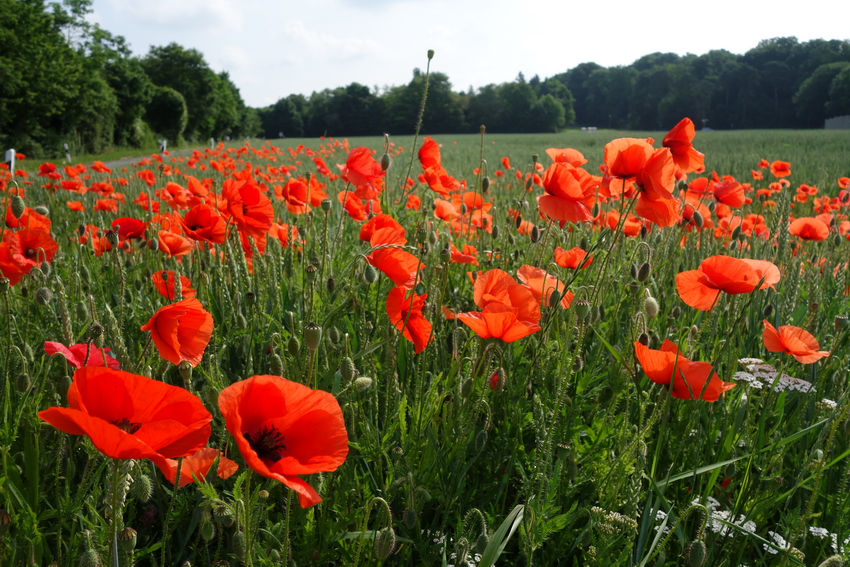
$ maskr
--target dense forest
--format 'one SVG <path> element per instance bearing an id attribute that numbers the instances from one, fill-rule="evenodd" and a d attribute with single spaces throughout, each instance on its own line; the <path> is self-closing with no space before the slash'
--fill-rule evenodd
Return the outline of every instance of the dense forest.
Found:
<path id="1" fill-rule="evenodd" d="M 630 65 L 607 68 L 587 62 L 552 77 L 526 79 L 520 72 L 515 81 L 456 92 L 445 73 L 414 70 L 410 83 L 381 89 L 355 83 L 306 95 L 292 94 L 265 108 L 248 108 L 226 71 L 214 72 L 199 51 L 174 44 L 153 47 L 143 56 L 133 55 L 123 39 L 86 20 L 92 0 L 64 0 L 60 3 L 37 0 L 0 0 L 0 145 L 34 156 L 60 156 L 63 142 L 71 145 L 74 153 L 98 153 L 114 147 L 148 147 L 161 137 L 175 144 L 217 138 L 261 135 L 268 138 L 330 135 L 347 136 L 413 133 L 426 81 L 429 94 L 421 128 L 426 134 L 476 132 L 482 123 L 491 132 L 555 132 L 567 126 L 595 126 L 600 128 L 665 130 L 687 115 L 697 124 L 716 129 L 761 128 L 821 128 L 826 117 L 850 114 L 850 40 L 815 40 L 800 43 L 794 36 L 764 40 L 741 56 L 720 49 L 702 55 L 663 53 L 648 54 Z"/>

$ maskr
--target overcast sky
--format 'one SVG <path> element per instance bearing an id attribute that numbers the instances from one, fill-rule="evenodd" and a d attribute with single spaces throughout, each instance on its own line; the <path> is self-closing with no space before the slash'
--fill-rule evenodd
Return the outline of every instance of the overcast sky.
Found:
<path id="1" fill-rule="evenodd" d="M 94 0 L 91 19 L 113 33 L 125 36 L 136 55 L 144 55 L 151 46 L 175 42 L 201 51 L 214 71 L 227 70 L 249 106 L 266 106 L 289 94 L 311 92 L 358 82 L 372 87 L 408 83 L 414 67 L 425 68 L 428 48 L 436 51 L 431 70 L 447 73 L 456 91 L 513 80 L 521 70 L 527 78 L 552 76 L 589 60 L 605 66 L 628 64 L 643 55 L 658 51 L 701 54 L 716 48 L 742 54 L 763 38 L 794 35 L 803 42 L 815 38 L 846 39 L 849 35 L 846 18 L 835 17 L 837 1 L 809 0 L 784 10 L 781 3 L 746 0 L 717 0 L 713 2 L 608 0 L 604 2 L 488 0 L 363 0 Z"/>

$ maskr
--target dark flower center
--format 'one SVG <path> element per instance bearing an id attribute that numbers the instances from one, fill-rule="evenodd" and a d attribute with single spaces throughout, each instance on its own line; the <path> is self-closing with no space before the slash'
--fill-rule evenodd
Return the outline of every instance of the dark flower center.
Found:
<path id="1" fill-rule="evenodd" d="M 286 451 L 286 447 L 283 442 L 285 437 L 273 426 L 264 426 L 253 435 L 245 431 L 243 435 L 248 442 L 250 446 L 258 455 L 263 460 L 273 462 L 279 461 L 282 457 L 282 451 Z"/>
<path id="2" fill-rule="evenodd" d="M 110 422 L 123 431 L 129 434 L 133 435 L 141 428 L 142 424 L 140 423 L 129 422 L 126 418 Z"/>
<path id="3" fill-rule="evenodd" d="M 197 231 L 204 227 L 201 225 L 194 225 L 189 227 L 189 230 L 193 231 Z"/>
<path id="4" fill-rule="evenodd" d="M 36 251 L 32 248 L 27 248 L 25 252 L 24 253 L 25 257 L 32 259 L 36 257 Z"/>

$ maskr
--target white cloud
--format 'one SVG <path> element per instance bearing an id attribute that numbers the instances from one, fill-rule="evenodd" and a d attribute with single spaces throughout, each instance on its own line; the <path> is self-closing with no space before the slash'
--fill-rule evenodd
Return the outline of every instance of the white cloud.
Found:
<path id="1" fill-rule="evenodd" d="M 363 56 L 376 55 L 380 50 L 378 43 L 371 39 L 351 38 L 342 38 L 308 29 L 302 21 L 296 20 L 287 23 L 283 28 L 284 35 L 295 48 L 319 59 L 328 60 L 350 59 Z"/>
<path id="2" fill-rule="evenodd" d="M 238 3 L 228 0 L 149 0 L 142 2 L 135 0 L 108 0 L 113 9 L 120 15 L 131 18 L 139 22 L 182 29 L 200 29 L 204 30 L 225 29 L 236 31 L 242 30 L 243 15 Z"/>

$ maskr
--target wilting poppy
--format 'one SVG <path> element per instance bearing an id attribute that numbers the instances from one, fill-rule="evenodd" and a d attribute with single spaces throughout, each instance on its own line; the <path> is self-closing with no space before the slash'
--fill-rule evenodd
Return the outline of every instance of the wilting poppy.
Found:
<path id="1" fill-rule="evenodd" d="M 704 155 L 693 148 L 692 142 L 695 135 L 695 130 L 693 122 L 688 118 L 684 118 L 663 138 L 662 146 L 670 149 L 674 163 L 684 173 L 690 173 L 695 171 L 703 165 L 704 159 Z"/>
<path id="2" fill-rule="evenodd" d="M 403 331 L 404 337 L 413 343 L 417 354 L 423 351 L 430 341 L 432 336 L 432 325 L 421 312 L 428 294 L 420 295 L 403 287 L 394 287 L 389 293 L 386 303 L 386 312 L 392 323 L 399 331 Z"/>
<path id="3" fill-rule="evenodd" d="M 179 219 L 186 236 L 197 241 L 203 241 L 215 244 L 223 244 L 225 240 L 226 228 L 226 223 L 215 208 L 205 204 L 200 204 L 187 211 L 184 217 Z"/>
<path id="4" fill-rule="evenodd" d="M 703 362 L 689 361 L 670 340 L 665 340 L 660 350 L 650 349 L 639 342 L 634 342 L 635 354 L 645 374 L 654 382 L 668 386 L 673 383 L 671 394 L 675 399 L 698 399 L 709 402 L 715 402 L 724 392 L 734 388 L 735 384 L 722 381 L 713 370 L 711 364 Z"/>
<path id="5" fill-rule="evenodd" d="M 175 272 L 168 270 L 161 270 L 156 272 L 152 276 L 152 280 L 157 290 L 162 296 L 171 301 L 175 300 Z M 181 289 L 181 298 L 188 298 L 194 297 L 197 293 L 191 287 L 191 282 L 186 276 L 180 275 Z"/>
<path id="6" fill-rule="evenodd" d="M 220 450 L 212 448 L 203 448 L 191 455 L 184 457 L 180 466 L 180 478 L 179 489 L 194 482 L 196 478 L 203 483 L 212 464 L 218 459 L 218 465 L 216 471 L 216 476 L 224 480 L 233 475 L 238 469 L 238 465 L 233 461 L 225 457 Z M 178 466 L 178 461 L 174 459 L 166 459 L 168 470 L 163 472 L 168 481 L 174 485 Z"/>
<path id="7" fill-rule="evenodd" d="M 161 307 L 141 329 L 143 331 L 150 331 L 154 344 L 162 358 L 176 365 L 186 360 L 193 367 L 200 363 L 205 349 L 210 340 L 213 329 L 213 318 L 211 314 L 204 310 L 200 302 L 194 297 Z"/>
<path id="8" fill-rule="evenodd" d="M 789 227 L 789 233 L 804 240 L 815 241 L 823 241 L 829 236 L 829 227 L 818 218 L 809 217 L 805 217 L 794 220 Z"/>
<path id="9" fill-rule="evenodd" d="M 790 325 L 780 326 L 778 330 L 770 324 L 767 320 L 763 320 L 764 327 L 763 340 L 766 349 L 771 352 L 781 352 L 791 355 L 799 362 L 803 364 L 811 364 L 824 357 L 829 355 L 829 352 L 817 350 L 820 348 L 818 341 L 809 333 L 803 329 Z"/>
<path id="10" fill-rule="evenodd" d="M 556 263 L 561 267 L 574 269 L 585 268 L 591 264 L 593 259 L 586 251 L 578 247 L 566 251 L 559 247 L 554 250 L 554 258 Z"/>
<path id="11" fill-rule="evenodd" d="M 240 230 L 252 236 L 259 238 L 267 233 L 273 220 L 273 207 L 271 202 L 252 179 L 237 181 L 233 179 L 226 179 L 222 187 L 222 197 L 227 200 L 227 211 L 231 216 L 231 220 L 236 223 Z"/>
<path id="12" fill-rule="evenodd" d="M 44 346 L 45 353 L 50 356 L 60 355 L 64 357 L 69 365 L 76 369 L 86 367 L 104 367 L 104 362 L 101 349 L 91 344 L 75 344 L 67 347 L 61 343 L 49 341 L 45 341 Z M 113 370 L 120 370 L 120 363 L 111 354 L 107 354 L 106 359 L 106 365 Z M 104 346 L 103 351 L 109 353 L 110 349 Z"/>
<path id="13" fill-rule="evenodd" d="M 705 311 L 711 309 L 717 300 L 721 291 L 732 295 L 752 292 L 760 280 L 764 279 L 759 289 L 772 288 L 780 279 L 780 271 L 772 262 L 758 260 L 740 259 L 720 255 L 707 258 L 702 262 L 698 269 L 679 273 L 676 277 L 676 284 L 678 293 L 683 302 L 696 309 Z"/>
<path id="14" fill-rule="evenodd" d="M 191 455 L 205 446 L 210 434 L 212 417 L 198 398 L 184 389 L 137 375 L 105 368 L 86 367 L 76 370 L 67 394 L 69 408 L 53 407 L 38 413 L 39 417 L 65 433 L 88 436 L 95 447 L 105 456 L 115 459 L 150 459 L 166 474 L 169 468 L 165 459 Z"/>
<path id="15" fill-rule="evenodd" d="M 773 176 L 778 178 L 790 176 L 791 172 L 790 167 L 790 162 L 775 161 L 770 164 L 770 170 Z"/>
<path id="16" fill-rule="evenodd" d="M 492 269 L 479 275 L 474 284 L 474 302 L 483 310 L 479 312 L 460 313 L 455 316 L 483 339 L 498 338 L 505 342 L 513 342 L 540 330 L 538 323 L 541 316 L 538 302 L 529 288 L 516 282 L 511 276 L 502 270 Z"/>
<path id="17" fill-rule="evenodd" d="M 297 475 L 335 471 L 345 460 L 348 453 L 348 438 L 341 409 L 336 399 L 329 393 L 312 389 L 279 377 L 260 375 L 227 386 L 219 396 L 219 408 L 225 420 L 226 427 L 233 437 L 247 465 L 262 476 L 277 480 L 298 493 L 300 506 L 306 508 L 321 502 L 321 498 L 311 486 Z"/>

